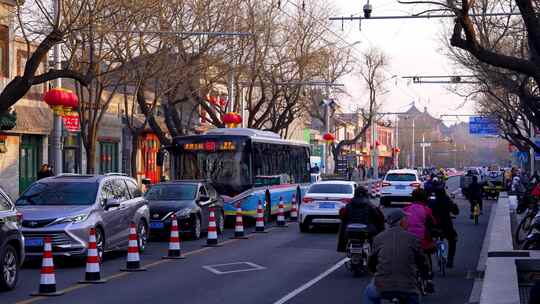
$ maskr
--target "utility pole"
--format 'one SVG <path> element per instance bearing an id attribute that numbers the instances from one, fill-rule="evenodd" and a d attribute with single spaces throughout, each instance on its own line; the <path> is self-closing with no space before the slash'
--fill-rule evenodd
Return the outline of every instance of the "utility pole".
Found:
<path id="1" fill-rule="evenodd" d="M 412 139 L 411 156 L 411 168 L 415 169 L 415 118 L 412 118 Z"/>
<path id="2" fill-rule="evenodd" d="M 422 140 L 421 144 L 422 150 L 422 168 L 426 168 L 426 162 L 425 151 L 426 147 L 430 147 L 431 146 L 431 142 L 426 142 L 425 140 L 425 136 L 423 132 L 422 136 Z"/>
<path id="3" fill-rule="evenodd" d="M 373 177 L 374 179 L 378 179 L 378 146 L 376 145 L 377 139 L 377 125 L 375 117 L 376 116 L 375 112 L 373 116 L 372 114 L 371 123 L 371 142 L 372 140 L 371 148 L 372 162 L 373 173 Z"/>
<path id="4" fill-rule="evenodd" d="M 399 119 L 400 118 L 396 117 L 395 132 L 395 147 L 399 147 L 399 130 L 398 132 L 399 126 Z M 395 169 L 399 169 L 399 151 L 398 153 L 395 149 L 394 151 L 395 155 L 395 165 L 394 163 Z"/>
<path id="5" fill-rule="evenodd" d="M 51 144 L 52 160 L 54 168 L 54 173 L 55 171 L 57 175 L 63 173 L 62 150 L 62 130 L 63 126 L 62 117 L 54 112 L 53 121 L 53 129 L 52 133 Z M 60 44 L 56 44 L 53 48 L 53 56 L 54 68 L 59 70 L 63 67 L 61 65 L 60 54 L 61 50 L 60 48 Z M 53 0 L 53 15 L 55 19 L 56 24 L 60 24 L 61 15 L 60 8 L 59 0 Z M 61 78 L 57 78 L 54 82 L 54 86 L 61 89 L 62 83 Z"/>

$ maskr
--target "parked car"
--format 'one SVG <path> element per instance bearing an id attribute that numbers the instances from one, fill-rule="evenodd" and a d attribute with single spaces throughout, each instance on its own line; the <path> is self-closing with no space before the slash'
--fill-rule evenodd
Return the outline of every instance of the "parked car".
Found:
<path id="1" fill-rule="evenodd" d="M 397 170 L 390 170 L 385 176 L 382 182 L 381 191 L 380 204 L 383 206 L 390 206 L 392 202 L 410 202 L 412 199 L 412 194 L 413 190 L 422 186 L 422 182 L 417 171 L 416 170 L 402 169 Z"/>
<path id="2" fill-rule="evenodd" d="M 148 203 L 143 197 L 135 180 L 122 174 L 90 175 L 73 175 L 69 174 L 51 177 L 39 180 L 31 185 L 19 198 L 16 202 L 16 206 L 23 215 L 22 227 L 25 238 L 25 245 L 28 256 L 41 256 L 44 236 L 49 236 L 52 240 L 53 255 L 81 257 L 86 256 L 89 228 L 95 228 L 98 254 L 101 258 L 105 251 L 127 248 L 130 222 L 135 223 L 137 228 L 139 249 L 144 251 L 148 237 L 149 212 Z"/>
<path id="3" fill-rule="evenodd" d="M 223 231 L 224 225 L 224 201 L 210 184 L 204 181 L 191 181 L 175 181 L 160 183 L 153 186 L 144 194 L 149 203 L 151 219 L 150 223 L 150 227 L 152 234 L 159 235 L 166 235 L 170 232 L 171 220 L 171 216 L 175 213 L 178 220 L 179 228 L 180 233 L 187 233 L 194 239 L 199 239 L 204 231 L 208 230 L 209 208 L 214 207 L 218 231 Z"/>
<path id="4" fill-rule="evenodd" d="M 18 282 L 20 267 L 24 261 L 25 257 L 24 238 L 21 232 L 21 227 L 22 215 L 16 209 L 9 196 L 0 188 L 0 290 L 11 290 L 15 288 Z"/>
<path id="5" fill-rule="evenodd" d="M 299 209 L 300 232 L 309 232 L 310 225 L 323 225 L 334 224 L 336 225 L 340 223 L 339 214 L 339 210 L 352 200 L 354 194 L 354 190 L 357 186 L 356 182 L 348 181 L 331 180 L 317 182 L 311 185 L 305 195 Z"/>

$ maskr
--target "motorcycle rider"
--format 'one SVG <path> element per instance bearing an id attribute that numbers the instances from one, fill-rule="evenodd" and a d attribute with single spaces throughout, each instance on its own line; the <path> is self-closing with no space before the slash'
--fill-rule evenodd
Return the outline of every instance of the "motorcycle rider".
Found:
<path id="1" fill-rule="evenodd" d="M 382 298 L 387 298 L 386 295 L 392 295 L 399 294 L 400 297 L 405 298 L 408 304 L 415 304 L 420 303 L 418 287 L 416 283 L 419 270 L 421 277 L 427 278 L 429 270 L 424 255 L 421 248 L 419 239 L 406 231 L 408 222 L 406 213 L 400 209 L 395 209 L 387 217 L 387 223 L 389 228 L 379 234 L 374 238 L 372 253 L 368 261 L 368 267 L 374 275 L 373 279 L 364 290 L 363 299 L 363 304 L 380 304 Z"/>
<path id="2" fill-rule="evenodd" d="M 370 202 L 368 190 L 362 186 L 358 186 L 355 190 L 352 201 L 340 210 L 340 214 L 341 224 L 339 230 L 337 252 L 346 252 L 347 240 L 346 229 L 348 224 L 355 223 L 363 224 L 367 225 L 371 236 L 373 236 L 384 230 L 384 214 Z"/>
<path id="3" fill-rule="evenodd" d="M 448 241 L 448 253 L 447 268 L 453 268 L 453 263 L 456 251 L 457 233 L 454 227 L 452 219 L 452 215 L 459 215 L 459 208 L 448 195 L 443 187 L 438 187 L 434 189 L 435 195 L 435 200 L 431 200 L 428 204 L 428 206 L 432 211 L 434 217 L 437 223 L 437 228 L 440 229 L 441 237 Z"/>

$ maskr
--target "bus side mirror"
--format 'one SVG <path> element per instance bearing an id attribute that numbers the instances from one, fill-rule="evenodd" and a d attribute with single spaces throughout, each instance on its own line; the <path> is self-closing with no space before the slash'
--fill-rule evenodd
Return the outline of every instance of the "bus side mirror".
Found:
<path id="1" fill-rule="evenodd" d="M 157 153 L 156 160 L 156 164 L 157 166 L 162 167 L 164 162 L 165 151 L 160 149 Z"/>

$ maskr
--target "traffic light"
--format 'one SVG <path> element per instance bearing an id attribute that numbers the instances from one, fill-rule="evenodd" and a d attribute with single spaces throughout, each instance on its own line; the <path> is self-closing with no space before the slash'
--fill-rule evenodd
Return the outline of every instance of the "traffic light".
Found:
<path id="1" fill-rule="evenodd" d="M 371 16 L 372 11 L 372 7 L 370 3 L 369 5 L 369 0 L 368 3 L 365 4 L 363 8 L 364 13 L 364 17 L 366 18 L 370 18 Z"/>

